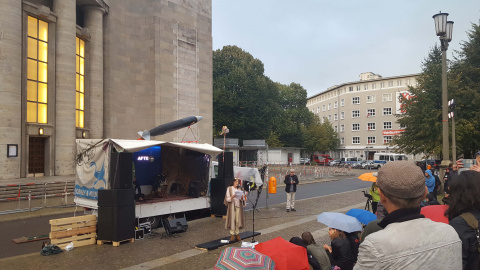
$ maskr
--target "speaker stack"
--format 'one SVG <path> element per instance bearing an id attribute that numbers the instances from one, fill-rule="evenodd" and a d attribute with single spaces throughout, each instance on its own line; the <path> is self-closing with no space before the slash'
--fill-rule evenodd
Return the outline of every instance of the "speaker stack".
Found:
<path id="1" fill-rule="evenodd" d="M 219 155 L 219 159 L 218 178 L 212 178 L 210 182 L 210 188 L 211 214 L 220 216 L 226 215 L 227 211 L 227 208 L 224 204 L 224 200 L 227 188 L 230 185 L 234 178 L 233 167 L 233 152 L 224 152 L 223 155 Z"/>
<path id="2" fill-rule="evenodd" d="M 109 175 L 110 177 L 110 190 L 98 190 L 98 215 L 97 234 L 98 240 L 118 242 L 134 238 L 135 236 L 135 200 L 134 196 L 135 192 L 132 186 L 132 153 L 122 153 L 112 152 L 111 155 Z"/>

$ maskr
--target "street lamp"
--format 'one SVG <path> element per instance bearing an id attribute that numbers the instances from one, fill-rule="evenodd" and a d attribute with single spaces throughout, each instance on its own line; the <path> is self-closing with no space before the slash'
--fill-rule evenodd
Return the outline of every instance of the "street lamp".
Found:
<path id="1" fill-rule="evenodd" d="M 455 107 L 456 105 L 454 99 L 450 99 L 452 100 L 448 101 L 448 105 L 451 110 L 448 114 L 449 119 L 452 119 L 452 155 L 453 161 L 456 161 L 456 148 L 455 129 L 455 113 L 456 115 Z"/>
<path id="2" fill-rule="evenodd" d="M 446 168 L 450 163 L 449 158 L 449 147 L 448 124 L 447 85 L 447 79 L 446 52 L 448 49 L 448 44 L 452 39 L 453 21 L 447 21 L 448 13 L 441 13 L 441 12 L 433 16 L 435 24 L 436 34 L 439 38 L 441 43 L 442 57 L 442 124 L 443 146 L 443 159 L 441 165 Z"/>

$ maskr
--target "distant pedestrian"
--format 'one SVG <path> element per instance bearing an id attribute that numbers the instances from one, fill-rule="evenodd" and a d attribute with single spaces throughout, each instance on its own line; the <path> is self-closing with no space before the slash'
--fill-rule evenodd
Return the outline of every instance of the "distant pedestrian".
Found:
<path id="1" fill-rule="evenodd" d="M 435 179 L 430 170 L 426 170 L 424 173 L 425 177 L 425 184 L 428 189 L 428 192 L 432 194 L 435 187 Z"/>
<path id="2" fill-rule="evenodd" d="M 388 213 L 377 225 L 384 229 L 367 235 L 360 245 L 357 263 L 353 269 L 461 269 L 461 242 L 458 235 L 452 227 L 446 224 L 432 221 L 420 214 L 420 203 L 426 196 L 428 191 L 425 185 L 425 177 L 420 168 L 410 161 L 392 161 L 387 163 L 378 171 L 377 184 L 381 201 Z"/>
<path id="3" fill-rule="evenodd" d="M 294 208 L 295 200 L 295 195 L 297 188 L 297 186 L 299 183 L 298 177 L 295 174 L 295 170 L 291 168 L 289 174 L 285 176 L 285 178 L 284 182 L 286 186 L 285 185 L 285 190 L 287 194 L 287 198 L 286 209 L 287 212 L 292 211 L 296 211 L 295 206 Z"/>
<path id="4" fill-rule="evenodd" d="M 478 227 L 480 219 L 480 173 L 472 170 L 467 170 L 459 174 L 457 178 L 450 183 L 449 207 L 445 213 L 450 221 L 450 225 L 457 231 L 462 243 L 462 259 L 463 269 L 479 269 L 479 259 L 480 261 L 478 233 L 479 235 Z M 473 228 L 477 226 L 477 230 Z"/>

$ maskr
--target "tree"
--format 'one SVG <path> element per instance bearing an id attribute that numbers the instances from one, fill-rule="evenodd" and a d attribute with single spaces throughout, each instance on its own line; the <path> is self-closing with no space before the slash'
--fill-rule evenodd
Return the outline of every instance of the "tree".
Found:
<path id="1" fill-rule="evenodd" d="M 271 135 L 273 122 L 279 112 L 278 102 L 278 91 L 275 85 L 269 78 L 264 75 L 264 65 L 260 60 L 256 59 L 250 54 L 235 46 L 227 46 L 213 52 L 213 116 L 214 130 L 219 132 L 224 125 L 228 126 L 230 131 L 229 136 L 243 140 L 248 139 L 256 139 L 267 138 Z"/>
<path id="2" fill-rule="evenodd" d="M 399 136 L 395 136 L 392 141 L 392 145 L 396 145 L 400 151 L 410 154 L 428 153 L 431 154 L 440 154 L 442 149 L 442 112 L 441 107 L 442 88 L 441 86 L 442 80 L 441 76 L 442 72 L 442 53 L 439 47 L 435 46 L 431 50 L 428 56 L 422 63 L 422 72 L 417 79 L 417 87 L 410 87 L 409 90 L 414 97 L 408 99 L 402 98 L 401 103 L 404 113 L 398 116 L 398 121 L 401 126 L 405 126 L 405 131 Z"/>
<path id="3" fill-rule="evenodd" d="M 315 152 L 324 152 L 336 149 L 339 144 L 339 140 L 337 134 L 334 130 L 330 122 L 326 118 L 324 123 L 322 124 L 316 115 L 311 124 L 307 127 L 302 127 L 304 136 L 304 146 L 308 151 Z"/>

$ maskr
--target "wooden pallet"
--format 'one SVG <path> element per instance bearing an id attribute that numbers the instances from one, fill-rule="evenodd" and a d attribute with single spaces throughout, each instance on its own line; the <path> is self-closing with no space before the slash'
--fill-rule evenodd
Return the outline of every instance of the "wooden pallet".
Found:
<path id="1" fill-rule="evenodd" d="M 219 215 L 211 214 L 211 217 L 214 218 L 218 217 L 222 217 L 222 219 L 226 219 L 226 215 Z"/>
<path id="2" fill-rule="evenodd" d="M 107 243 L 112 243 L 112 244 L 114 247 L 118 247 L 122 242 L 125 242 L 129 241 L 127 242 L 133 243 L 135 239 L 136 238 L 130 238 L 132 239 L 128 239 L 120 241 L 115 241 L 101 240 L 97 240 L 97 245 L 101 245 Z"/>
<path id="3" fill-rule="evenodd" d="M 70 243 L 73 242 L 75 248 L 77 247 L 95 244 L 96 240 L 96 227 L 97 221 L 95 215 L 85 215 L 85 216 L 57 219 L 50 220 L 51 230 L 50 237 L 51 243 L 56 245 L 63 249 Z"/>

